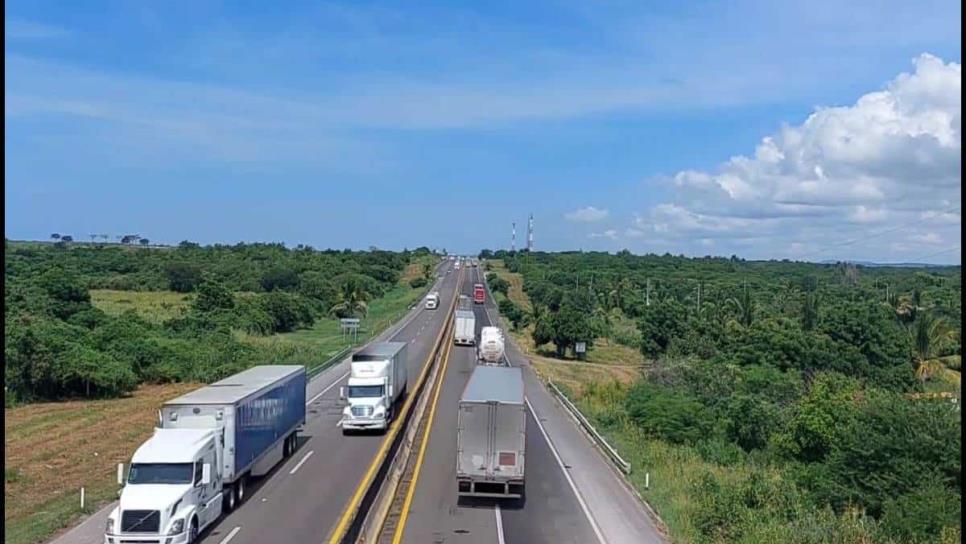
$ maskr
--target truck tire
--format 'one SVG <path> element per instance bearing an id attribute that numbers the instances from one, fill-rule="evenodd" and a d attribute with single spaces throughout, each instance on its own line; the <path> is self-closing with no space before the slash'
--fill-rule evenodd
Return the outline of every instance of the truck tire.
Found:
<path id="1" fill-rule="evenodd" d="M 235 484 L 234 488 L 236 499 L 236 507 L 241 505 L 245 499 L 247 494 L 246 483 L 247 475 L 242 475 Z"/>
<path id="2" fill-rule="evenodd" d="M 292 452 L 292 440 L 293 436 L 291 435 L 285 438 L 283 442 L 283 458 L 287 458 L 291 456 Z"/>
<path id="3" fill-rule="evenodd" d="M 187 544 L 194 544 L 197 540 L 199 531 L 198 526 L 197 518 L 193 518 L 190 524 L 189 531 L 187 537 Z"/>
<path id="4" fill-rule="evenodd" d="M 236 505 L 236 499 L 234 487 L 233 485 L 229 485 L 224 487 L 223 492 L 223 512 L 227 514 L 233 511 Z"/>

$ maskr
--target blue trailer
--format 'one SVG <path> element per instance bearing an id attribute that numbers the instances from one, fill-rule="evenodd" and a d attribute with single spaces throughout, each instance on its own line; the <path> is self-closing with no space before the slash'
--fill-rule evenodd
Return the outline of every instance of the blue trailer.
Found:
<path id="1" fill-rule="evenodd" d="M 293 453 L 297 445 L 297 431 L 304 425 L 306 417 L 306 379 L 305 367 L 300 365 L 267 365 L 254 367 L 165 403 L 162 409 L 162 429 L 214 429 L 219 453 L 214 472 L 228 493 L 226 507 L 228 511 L 244 498 L 247 477 L 264 475 L 283 459 Z"/>

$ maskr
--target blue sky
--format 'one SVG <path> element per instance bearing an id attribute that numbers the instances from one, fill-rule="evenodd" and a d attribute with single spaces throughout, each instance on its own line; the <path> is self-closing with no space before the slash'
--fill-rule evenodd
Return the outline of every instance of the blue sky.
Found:
<path id="1" fill-rule="evenodd" d="M 509 246 L 510 221 L 517 221 L 519 245 L 528 213 L 535 214 L 537 248 L 731 255 L 764 258 L 959 261 L 961 8 L 957 2 L 832 2 L 809 2 L 423 2 L 234 2 L 8 2 L 6 6 L 5 225 L 7 238 L 45 238 L 55 231 L 87 240 L 87 233 L 137 233 L 160 242 L 282 241 L 319 247 L 398 248 L 426 245 L 464 252 Z M 780 164 L 760 158 L 766 137 L 776 140 Z M 890 115 L 867 105 L 866 94 L 885 93 Z M 836 143 L 844 130 L 852 147 L 842 150 Z M 912 91 L 938 86 L 931 95 Z"/>

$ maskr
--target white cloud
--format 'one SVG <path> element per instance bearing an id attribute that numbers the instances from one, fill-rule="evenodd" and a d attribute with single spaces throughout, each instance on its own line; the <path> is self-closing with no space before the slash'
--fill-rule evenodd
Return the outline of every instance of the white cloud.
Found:
<path id="1" fill-rule="evenodd" d="M 618 234 L 617 230 L 613 229 L 608 229 L 603 232 L 599 233 L 593 233 L 588 236 L 591 238 L 607 238 L 613 240 L 618 240 Z"/>
<path id="2" fill-rule="evenodd" d="M 639 229 L 635 228 L 627 228 L 624 233 L 624 236 L 630 238 L 640 238 L 644 236 L 645 232 Z"/>
<path id="3" fill-rule="evenodd" d="M 916 242 L 928 244 L 938 244 L 942 243 L 942 239 L 937 233 L 933 232 L 927 232 L 925 233 L 917 234 L 910 236 L 911 240 Z"/>
<path id="4" fill-rule="evenodd" d="M 888 259 L 896 252 L 915 253 L 915 245 L 902 244 L 900 238 L 910 231 L 894 227 L 926 223 L 936 227 L 917 241 L 923 244 L 945 239 L 950 244 L 959 243 L 961 183 L 961 65 L 924 54 L 913 60 L 915 71 L 898 75 L 881 90 L 861 96 L 853 106 L 819 108 L 799 126 L 785 126 L 776 134 L 763 138 L 752 156 L 736 156 L 721 165 L 716 172 L 684 170 L 667 180 L 675 190 L 673 201 L 658 204 L 634 221 L 633 228 L 650 231 L 697 249 L 701 239 L 741 241 L 755 240 L 753 248 L 762 257 L 795 257 L 810 251 L 818 251 L 847 239 L 874 235 L 876 243 L 851 245 L 834 256 L 851 257 L 854 252 L 878 252 L 874 257 Z"/>
<path id="5" fill-rule="evenodd" d="M 605 209 L 598 209 L 592 206 L 578 209 L 572 212 L 565 214 L 565 218 L 570 221 L 579 222 L 597 222 L 609 217 L 609 212 Z"/>

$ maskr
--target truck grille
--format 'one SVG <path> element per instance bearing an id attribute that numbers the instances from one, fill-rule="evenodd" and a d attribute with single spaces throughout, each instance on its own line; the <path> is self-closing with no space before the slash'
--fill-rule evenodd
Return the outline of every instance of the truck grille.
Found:
<path id="1" fill-rule="evenodd" d="M 122 514 L 120 527 L 122 533 L 158 533 L 160 524 L 160 512 L 157 510 L 124 510 Z"/>
<path id="2" fill-rule="evenodd" d="M 373 412 L 373 407 L 369 406 L 352 406 L 351 411 L 352 415 L 358 417 L 362 417 L 371 416 Z"/>

